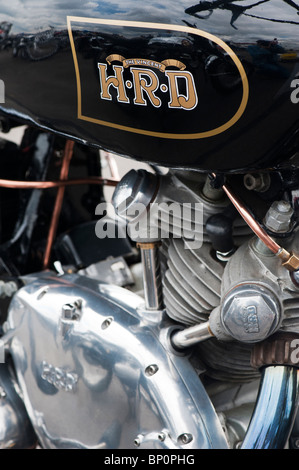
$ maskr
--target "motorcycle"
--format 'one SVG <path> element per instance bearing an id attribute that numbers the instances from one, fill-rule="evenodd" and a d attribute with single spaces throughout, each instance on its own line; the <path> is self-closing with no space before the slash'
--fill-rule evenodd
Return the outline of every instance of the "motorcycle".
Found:
<path id="1" fill-rule="evenodd" d="M 6 47 L 0 50 L 0 75 L 3 98 L 0 105 L 1 138 L 0 345 L 0 448 L 9 449 L 151 449 L 193 452 L 197 449 L 297 449 L 299 444 L 298 390 L 299 340 L 299 125 L 298 121 L 299 93 L 299 3 L 292 1 L 265 0 L 249 3 L 242 0 L 202 1 L 192 6 L 188 0 L 141 5 L 135 0 L 76 2 L 68 4 L 11 0 L 9 7 L 0 1 L 0 22 L 12 25 L 6 36 Z M 121 155 L 134 166 L 120 179 L 114 166 Z M 10 130 L 24 129 L 19 143 L 9 140 Z M 38 33 L 51 17 L 50 34 Z M 107 157 L 111 175 L 103 167 Z M 106 188 L 114 190 L 111 201 Z"/>

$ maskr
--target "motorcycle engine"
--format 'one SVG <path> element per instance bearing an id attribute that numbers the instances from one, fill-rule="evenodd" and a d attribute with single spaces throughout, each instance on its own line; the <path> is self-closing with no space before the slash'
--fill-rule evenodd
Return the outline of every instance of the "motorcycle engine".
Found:
<path id="1" fill-rule="evenodd" d="M 229 200 L 221 190 L 213 189 L 209 186 L 209 178 L 203 177 L 195 190 L 191 180 L 187 182 L 181 179 L 181 175 L 169 176 L 169 186 L 178 199 L 183 191 L 192 191 L 193 197 L 202 203 L 203 216 L 202 237 L 202 246 L 198 248 L 191 247 L 196 233 L 190 238 L 177 238 L 174 229 L 171 237 L 163 242 L 161 256 L 164 264 L 163 285 L 163 295 L 167 315 L 175 321 L 187 326 L 205 322 L 214 317 L 215 338 L 197 345 L 197 355 L 207 368 L 206 374 L 215 379 L 232 382 L 247 382 L 259 377 L 259 371 L 251 366 L 252 345 L 265 339 L 276 331 L 297 333 L 299 328 L 298 315 L 298 292 L 296 284 L 279 260 L 253 233 L 243 219 L 232 207 Z M 284 245 L 298 251 L 298 241 L 294 235 L 294 212 L 290 203 L 285 200 L 271 204 L 262 200 L 262 205 L 269 208 L 264 217 L 271 234 L 278 237 L 285 234 Z M 235 310 L 254 310 L 253 314 L 243 315 L 242 325 Z M 226 330 L 217 335 L 217 327 Z M 246 175 L 244 179 L 245 183 L 251 175 Z M 167 201 L 175 201 L 168 195 Z M 268 319 L 263 326 L 263 317 Z M 236 307 L 232 304 L 239 302 Z"/>
<path id="2" fill-rule="evenodd" d="M 113 201 L 116 213 L 123 218 L 123 207 L 142 202 L 146 212 L 138 215 L 139 235 L 158 229 L 159 251 L 159 272 L 155 272 L 158 289 L 162 292 L 161 309 L 145 308 L 146 286 L 140 287 L 141 264 L 125 256 L 129 246 L 126 241 L 122 245 L 123 252 L 71 273 L 59 262 L 61 272 L 23 275 L 24 286 L 15 294 L 10 306 L 3 342 L 8 344 L 28 414 L 43 448 L 130 448 L 135 446 L 148 448 L 219 448 L 236 447 L 244 438 L 258 391 L 260 370 L 251 364 L 253 346 L 277 332 L 299 332 L 298 315 L 298 293 L 296 275 L 291 276 L 278 259 L 263 245 L 236 211 L 221 188 L 211 186 L 209 177 L 190 172 L 171 172 L 161 175 L 132 170 L 120 182 L 114 194 Z M 243 186 L 246 194 L 261 197 L 260 209 L 267 208 L 263 222 L 278 238 L 283 235 L 284 246 L 299 250 L 291 201 L 284 199 L 272 204 L 273 190 L 269 181 L 260 193 L 250 186 L 257 176 L 246 175 Z M 209 321 L 212 332 L 211 337 L 186 350 L 177 350 L 170 341 L 173 333 Z M 128 221 L 128 233 L 132 235 L 135 218 L 131 216 Z M 168 214 L 167 210 L 175 202 L 182 210 Z M 104 218 L 100 224 L 116 222 Z M 144 239 L 133 238 L 138 246 Z M 60 252 L 65 243 L 62 236 Z M 209 421 L 209 430 L 203 425 Z M 188 202 L 188 211 L 183 210 Z"/>

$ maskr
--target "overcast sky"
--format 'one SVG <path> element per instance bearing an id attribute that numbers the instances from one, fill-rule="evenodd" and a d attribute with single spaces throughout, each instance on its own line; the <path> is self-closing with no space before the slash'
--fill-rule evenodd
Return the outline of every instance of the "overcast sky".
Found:
<path id="1" fill-rule="evenodd" d="M 146 3 L 139 0 L 123 0 L 119 2 L 113 0 L 109 1 L 74 0 L 0 0 L 0 19 L 13 23 L 11 33 L 28 32 L 33 32 L 44 29 L 51 25 L 59 29 L 66 29 L 66 15 L 96 18 L 113 18 L 137 20 L 156 21 L 183 24 L 181 20 L 187 20 L 192 24 L 196 24 L 198 28 L 205 29 L 214 34 L 221 34 L 224 39 L 226 34 L 238 41 L 250 34 L 252 39 L 262 36 L 271 38 L 279 36 L 279 40 L 290 37 L 299 41 L 299 25 L 285 24 L 272 22 L 241 15 L 234 24 L 239 29 L 235 30 L 230 24 L 232 11 L 215 9 L 209 19 L 198 19 L 183 13 L 184 9 L 197 4 L 196 0 L 165 0 L 160 2 L 156 0 Z M 295 9 L 280 0 L 270 0 L 266 3 L 249 9 L 245 13 L 249 15 L 262 16 L 279 20 L 299 22 L 299 17 Z M 243 6 L 250 6 L 258 0 L 235 0 L 233 4 Z M 207 15 L 207 11 L 201 14 Z"/>

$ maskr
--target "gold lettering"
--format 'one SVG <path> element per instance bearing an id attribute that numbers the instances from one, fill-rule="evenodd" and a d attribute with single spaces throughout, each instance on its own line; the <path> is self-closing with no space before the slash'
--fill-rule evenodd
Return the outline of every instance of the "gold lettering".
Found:
<path id="1" fill-rule="evenodd" d="M 114 87 L 118 91 L 117 101 L 124 103 L 129 103 L 129 100 L 126 94 L 124 82 L 123 77 L 123 66 L 113 65 L 113 69 L 116 75 L 107 77 L 107 65 L 105 64 L 98 63 L 99 73 L 101 85 L 101 99 L 112 100 L 112 97 L 110 93 L 110 86 Z"/>
<path id="2" fill-rule="evenodd" d="M 155 91 L 156 91 L 159 85 L 159 81 L 157 75 L 152 71 L 148 69 L 144 69 L 132 68 L 131 71 L 133 75 L 134 81 L 135 93 L 134 104 L 146 106 L 147 103 L 144 97 L 144 93 L 146 93 L 152 104 L 156 107 L 161 107 L 161 100 L 155 95 Z M 149 83 L 145 78 L 149 79 Z"/>
<path id="3" fill-rule="evenodd" d="M 198 99 L 194 81 L 193 77 L 191 73 L 186 71 L 172 71 L 166 70 L 164 74 L 168 77 L 169 83 L 170 97 L 169 108 L 176 108 L 188 110 L 194 109 L 198 103 Z M 186 95 L 180 94 L 179 89 L 179 79 L 185 81 L 186 91 Z"/>

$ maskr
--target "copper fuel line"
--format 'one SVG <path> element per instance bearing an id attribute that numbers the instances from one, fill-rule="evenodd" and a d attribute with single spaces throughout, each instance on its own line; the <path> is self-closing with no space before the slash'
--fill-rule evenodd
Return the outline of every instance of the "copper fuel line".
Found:
<path id="1" fill-rule="evenodd" d="M 96 184 L 100 184 L 114 187 L 118 184 L 118 180 L 112 178 L 96 177 L 88 177 L 84 178 L 77 178 L 69 179 L 64 181 L 60 180 L 46 181 L 22 181 L 14 180 L 0 179 L 0 187 L 6 188 L 17 189 L 46 189 L 63 187 L 75 185 Z"/>
<path id="2" fill-rule="evenodd" d="M 238 199 L 226 184 L 220 185 L 241 216 L 252 230 L 258 237 L 269 249 L 272 252 L 277 256 L 283 261 L 282 265 L 290 271 L 295 271 L 299 269 L 299 258 L 295 253 L 290 253 L 279 245 L 276 241 L 271 238 L 250 213 L 246 207 L 240 199 Z M 217 177 L 216 173 L 212 173 L 213 178 Z"/>
<path id="3" fill-rule="evenodd" d="M 74 142 L 69 139 L 66 143 L 62 163 L 60 175 L 60 183 L 64 183 L 61 185 L 57 185 L 58 189 L 49 230 L 48 235 L 47 243 L 44 255 L 43 265 L 44 269 L 47 269 L 49 265 L 50 256 L 57 229 L 64 196 L 65 188 L 69 170 L 70 162 L 73 154 Z M 108 185 L 116 186 L 118 179 L 114 178 L 111 179 L 97 178 L 96 182 L 104 182 Z M 113 176 L 117 174 L 115 170 L 114 160 L 111 158 L 109 159 L 111 172 Z M 84 180 L 90 184 L 94 179 L 88 178 Z"/>
<path id="4" fill-rule="evenodd" d="M 53 242 L 56 234 L 66 186 L 92 184 L 99 184 L 114 187 L 118 184 L 119 180 L 115 177 L 118 173 L 112 172 L 113 177 L 109 178 L 99 177 L 92 177 L 68 179 L 68 175 L 70 163 L 73 154 L 74 142 L 70 140 L 66 142 L 59 180 L 43 181 L 25 181 L 0 179 L 0 187 L 14 189 L 43 189 L 58 188 L 54 207 L 50 224 L 47 241 L 43 262 L 44 269 L 48 268 Z M 112 161 L 111 166 L 112 168 L 113 162 Z"/>
<path id="5" fill-rule="evenodd" d="M 47 269 L 49 265 L 50 256 L 54 239 L 56 234 L 60 215 L 62 207 L 65 189 L 65 186 L 60 186 L 57 191 L 57 193 L 51 220 L 48 235 L 46 247 L 44 254 L 43 265 L 44 269 Z M 69 170 L 70 162 L 73 155 L 74 141 L 68 140 L 67 139 L 66 143 L 62 161 L 61 169 L 60 174 L 60 180 L 63 181 L 67 179 Z"/>

